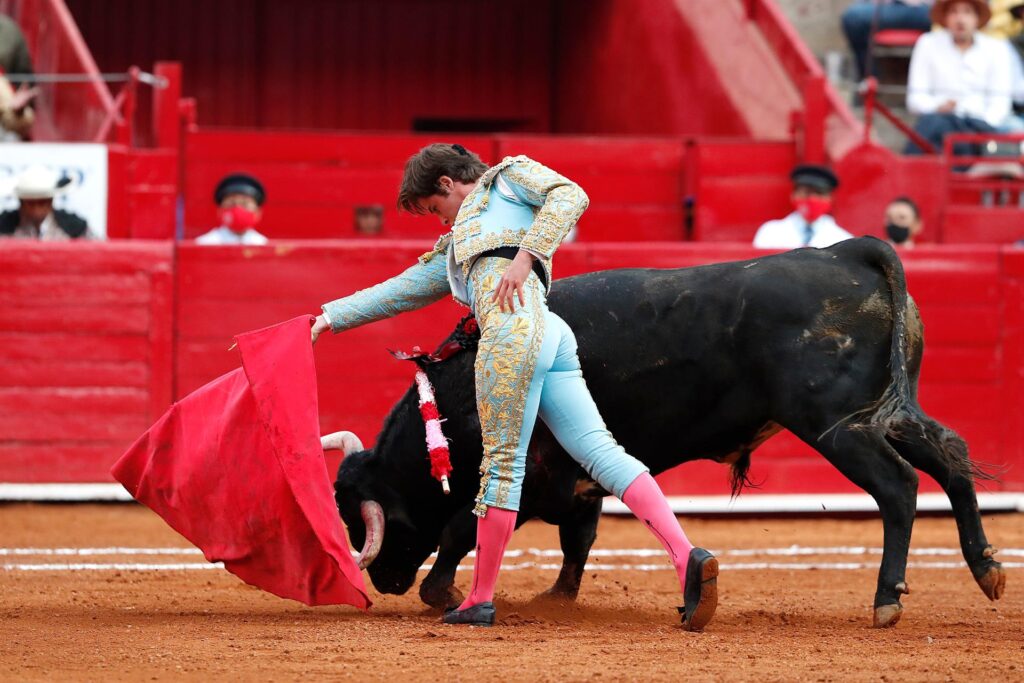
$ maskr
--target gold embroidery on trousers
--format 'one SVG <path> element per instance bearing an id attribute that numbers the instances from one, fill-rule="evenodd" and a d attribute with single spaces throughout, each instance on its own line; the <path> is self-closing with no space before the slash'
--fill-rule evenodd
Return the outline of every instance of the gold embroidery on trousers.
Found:
<path id="1" fill-rule="evenodd" d="M 526 400 L 534 374 L 545 331 L 545 306 L 542 286 L 536 277 L 528 278 L 526 285 L 527 306 L 517 306 L 515 313 L 501 312 L 499 304 L 489 301 L 510 261 L 502 258 L 484 257 L 478 261 L 471 274 L 475 304 L 474 309 L 482 332 L 475 365 L 477 406 L 482 432 L 484 452 L 480 468 L 481 482 L 474 513 L 482 517 L 490 504 L 501 508 L 508 504 L 514 477 L 514 466 L 525 412 Z M 497 479 L 494 501 L 484 502 L 493 477 Z"/>

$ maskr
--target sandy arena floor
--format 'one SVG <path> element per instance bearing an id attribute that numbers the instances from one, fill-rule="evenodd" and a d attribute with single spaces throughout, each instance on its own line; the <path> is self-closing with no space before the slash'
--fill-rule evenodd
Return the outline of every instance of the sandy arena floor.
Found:
<path id="1" fill-rule="evenodd" d="M 565 607 L 530 602 L 553 582 L 556 571 L 520 565 L 531 561 L 558 564 L 559 558 L 538 559 L 528 548 L 557 549 L 556 528 L 533 522 L 516 533 L 511 549 L 526 551 L 509 557 L 499 585 L 499 624 L 491 630 L 444 626 L 415 596 L 373 596 L 377 603 L 367 615 L 350 608 L 308 608 L 252 589 L 221 569 L 119 570 L 26 570 L 25 564 L 202 563 L 202 556 L 179 554 L 151 556 L 13 554 L 13 548 L 186 548 L 190 546 L 144 507 L 126 505 L 94 506 L 2 505 L 0 517 L 0 680 L 327 680 L 339 678 L 410 680 L 751 680 L 1024 681 L 1024 589 L 1019 568 L 1010 568 L 1006 596 L 998 604 L 987 601 L 964 567 L 943 567 L 961 558 L 929 549 L 956 549 L 956 530 L 951 517 L 917 520 L 905 616 L 894 630 L 872 630 L 870 608 L 879 556 L 857 546 L 880 547 L 882 526 L 878 520 L 683 520 L 692 540 L 723 553 L 719 612 L 704 634 L 682 632 L 673 606 L 680 604 L 675 576 L 661 556 L 601 556 L 593 558 L 578 603 Z M 1001 561 L 1024 565 L 1024 514 L 986 517 L 989 540 L 1004 550 Z M 627 519 L 604 518 L 596 549 L 644 549 L 657 547 L 640 526 Z M 792 546 L 827 547 L 829 552 L 768 554 L 765 550 Z M 470 571 L 459 572 L 459 586 L 468 586 Z"/>

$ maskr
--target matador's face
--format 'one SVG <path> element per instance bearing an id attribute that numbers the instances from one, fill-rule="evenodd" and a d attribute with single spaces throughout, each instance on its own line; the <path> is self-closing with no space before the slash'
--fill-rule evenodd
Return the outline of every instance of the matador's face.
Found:
<path id="1" fill-rule="evenodd" d="M 476 187 L 476 182 L 468 183 L 454 180 L 447 176 L 443 176 L 437 181 L 441 191 L 432 195 L 420 201 L 419 205 L 425 214 L 435 215 L 446 228 L 453 225 L 460 208 L 466 197 Z"/>

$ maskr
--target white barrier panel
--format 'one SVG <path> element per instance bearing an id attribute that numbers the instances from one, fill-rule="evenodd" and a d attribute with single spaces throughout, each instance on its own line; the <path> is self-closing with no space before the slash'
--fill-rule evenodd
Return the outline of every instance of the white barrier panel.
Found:
<path id="1" fill-rule="evenodd" d="M 106 145 L 86 143 L 3 143 L 0 159 L 0 211 L 14 210 L 19 204 L 9 192 L 15 178 L 29 166 L 40 164 L 71 180 L 71 185 L 68 191 L 55 198 L 53 207 L 76 214 L 87 221 L 91 234 L 100 239 L 105 239 L 107 234 L 108 172 L 108 150 Z"/>
<path id="2" fill-rule="evenodd" d="M 675 514 L 812 514 L 877 512 L 877 506 L 872 498 L 866 494 L 748 494 L 733 498 L 726 496 L 669 496 L 668 501 Z M 132 501 L 130 494 L 119 484 L 26 484 L 0 483 L 0 501 L 82 502 Z M 983 512 L 1024 512 L 1024 492 L 978 493 L 979 509 Z M 918 494 L 917 512 L 949 512 L 951 508 L 947 497 L 940 493 Z M 628 509 L 617 498 L 607 498 L 602 509 L 607 514 L 629 514 Z"/>

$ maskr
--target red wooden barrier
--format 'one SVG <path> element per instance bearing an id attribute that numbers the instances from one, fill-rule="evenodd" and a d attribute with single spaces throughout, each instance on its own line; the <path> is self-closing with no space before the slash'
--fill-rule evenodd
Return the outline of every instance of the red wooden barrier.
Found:
<path id="1" fill-rule="evenodd" d="M 260 179 L 268 192 L 260 230 L 270 237 L 295 239 L 318 238 L 338 239 L 354 237 L 354 207 L 379 203 L 384 209 L 384 237 L 426 238 L 436 234 L 435 226 L 396 211 L 395 200 L 406 160 L 424 145 L 440 141 L 457 141 L 481 155 L 485 162 L 495 162 L 493 138 L 484 136 L 435 134 L 293 133 L 229 130 L 191 130 L 185 136 L 184 167 L 185 237 L 194 237 L 216 226 L 216 208 L 213 202 L 214 189 L 221 178 L 232 172 L 247 172 Z"/>
<path id="2" fill-rule="evenodd" d="M 0 250 L 0 389 L 0 481 L 35 482 L 109 481 L 108 468 L 115 458 L 166 409 L 172 397 L 172 247 L 169 243 L 71 244 L 7 243 Z"/>
<path id="3" fill-rule="evenodd" d="M 170 246 L 148 245 L 18 245 L 0 250 L 4 276 L 0 283 L 0 345 L 5 359 L 0 364 L 0 481 L 107 481 L 106 468 L 132 438 L 142 432 L 170 401 L 172 380 L 177 398 L 237 365 L 237 355 L 229 349 L 232 335 L 318 309 L 319 304 L 377 282 L 402 270 L 430 244 L 426 241 L 282 242 L 258 248 L 178 246 L 172 300 L 169 289 Z M 1008 467 L 996 489 L 1024 489 L 1024 422 L 1019 409 L 1024 402 L 1024 253 L 1010 249 L 929 247 L 904 254 L 909 284 L 925 321 L 927 346 L 921 385 L 922 406 L 968 439 L 975 459 Z M 323 430 L 352 429 L 371 444 L 389 408 L 411 386 L 412 366 L 391 359 L 385 349 L 434 345 L 448 334 L 464 310 L 448 299 L 425 310 L 324 339 L 316 346 Z M 755 256 L 753 249 L 738 244 L 601 244 L 566 245 L 556 258 L 556 278 L 593 270 L 631 266 L 678 267 Z M 784 432 L 756 452 L 752 473 L 768 492 L 848 492 L 856 490 L 817 454 Z M 672 494 L 726 493 L 725 467 L 697 462 L 662 476 Z M 935 483 L 922 476 L 922 490 L 937 490 Z"/>

